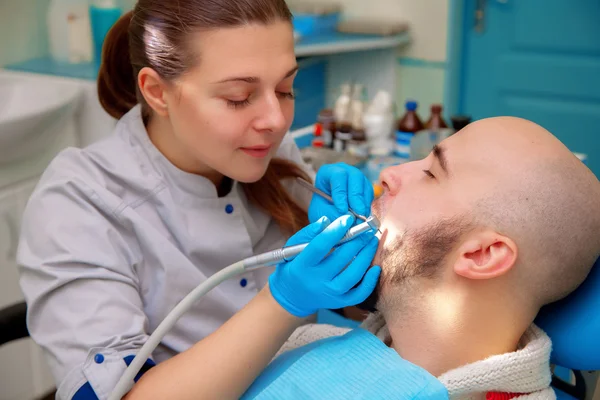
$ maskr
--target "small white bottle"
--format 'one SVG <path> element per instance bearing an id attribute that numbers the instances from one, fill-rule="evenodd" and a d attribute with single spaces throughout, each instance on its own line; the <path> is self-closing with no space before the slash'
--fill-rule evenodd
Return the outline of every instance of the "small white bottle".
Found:
<path id="1" fill-rule="evenodd" d="M 391 95 L 386 91 L 378 91 L 363 116 L 363 123 L 369 147 L 369 151 L 372 156 L 386 156 L 391 154 L 392 148 L 391 136 L 393 129 L 394 118 L 393 111 L 393 101 Z"/>
<path id="2" fill-rule="evenodd" d="M 337 99 L 334 106 L 334 115 L 337 122 L 341 121 L 347 118 L 351 104 L 351 97 L 352 87 L 349 83 L 345 83 L 341 85 L 341 94 Z"/>
<path id="3" fill-rule="evenodd" d="M 92 49 L 91 30 L 87 0 L 51 0 L 50 3 L 47 16 L 47 21 L 50 50 L 50 54 L 53 60 L 58 63 L 69 64 L 86 63 L 92 61 Z"/>

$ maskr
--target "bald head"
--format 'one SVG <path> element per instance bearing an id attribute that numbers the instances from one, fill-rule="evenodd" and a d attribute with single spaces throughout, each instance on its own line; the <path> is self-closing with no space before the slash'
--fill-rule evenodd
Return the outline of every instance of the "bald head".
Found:
<path id="1" fill-rule="evenodd" d="M 479 223 L 488 225 L 514 240 L 518 247 L 519 255 L 513 271 L 514 283 L 522 286 L 523 292 L 533 295 L 538 307 L 564 297 L 582 283 L 600 252 L 600 183 L 596 177 L 577 157 L 549 132 L 540 126 L 523 119 L 508 117 L 499 117 L 481 120 L 470 125 L 461 134 L 464 140 L 485 154 L 487 167 L 493 184 L 484 191 L 474 204 L 474 213 Z"/>
<path id="2" fill-rule="evenodd" d="M 386 236 L 374 261 L 382 266 L 381 286 L 390 283 L 389 299 L 401 292 L 392 288 L 418 278 L 453 277 L 457 269 L 469 264 L 470 271 L 465 273 L 474 290 L 494 285 L 494 291 L 508 292 L 531 310 L 564 297 L 582 283 L 600 252 L 600 183 L 594 174 L 550 132 L 530 121 L 511 117 L 498 117 L 477 121 L 442 142 L 439 149 L 425 159 L 388 168 L 381 175 L 385 194 L 374 203 L 374 213 L 379 216 Z M 450 278 L 445 284 L 452 284 L 457 281 Z"/>

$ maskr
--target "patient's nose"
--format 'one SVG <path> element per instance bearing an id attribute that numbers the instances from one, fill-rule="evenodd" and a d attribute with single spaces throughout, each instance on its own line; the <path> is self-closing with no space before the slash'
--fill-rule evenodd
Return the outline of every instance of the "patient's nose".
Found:
<path id="1" fill-rule="evenodd" d="M 383 188 L 385 194 L 394 195 L 399 191 L 400 187 L 400 166 L 394 166 L 392 167 L 388 167 L 383 170 L 380 175 L 380 181 Z"/>
<path id="2" fill-rule="evenodd" d="M 380 181 L 385 193 L 392 195 L 398 194 L 402 187 L 407 185 L 411 181 L 411 177 L 415 176 L 416 169 L 415 162 L 411 162 L 409 163 L 405 163 L 385 168 L 380 175 Z"/>

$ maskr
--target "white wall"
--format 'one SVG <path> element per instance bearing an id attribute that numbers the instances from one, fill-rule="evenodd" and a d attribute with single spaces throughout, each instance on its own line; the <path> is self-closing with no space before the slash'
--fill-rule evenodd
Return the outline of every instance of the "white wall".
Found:
<path id="1" fill-rule="evenodd" d="M 0 0 L 0 66 L 2 65 L 24 61 L 31 58 L 42 56 L 47 53 L 48 46 L 45 20 L 49 2 L 49 0 Z"/>
<path id="2" fill-rule="evenodd" d="M 402 52 L 402 56 L 407 57 L 432 61 L 446 61 L 446 53 L 447 24 L 448 10 L 448 0 L 336 0 L 320 0 L 326 2 L 342 4 L 344 8 L 344 15 L 348 17 L 371 17 L 389 20 L 406 20 L 410 25 L 413 42 L 409 48 Z"/>
<path id="3" fill-rule="evenodd" d="M 397 82 L 396 97 L 400 107 L 408 98 L 416 100 L 419 104 L 419 113 L 423 119 L 429 115 L 429 106 L 434 103 L 443 103 L 446 74 L 448 18 L 449 0 L 319 0 L 324 2 L 341 4 L 344 8 L 344 17 L 380 18 L 386 20 L 403 20 L 409 23 L 412 42 L 398 52 Z"/>

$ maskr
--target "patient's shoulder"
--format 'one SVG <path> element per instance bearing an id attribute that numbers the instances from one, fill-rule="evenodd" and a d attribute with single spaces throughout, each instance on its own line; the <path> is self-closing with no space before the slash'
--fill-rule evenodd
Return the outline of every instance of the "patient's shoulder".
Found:
<path id="1" fill-rule="evenodd" d="M 297 348 L 324 338 L 343 335 L 351 330 L 348 328 L 344 328 L 326 324 L 308 324 L 300 327 L 294 331 L 290 337 L 284 344 L 276 355 L 276 357 L 284 352 L 295 349 Z"/>

